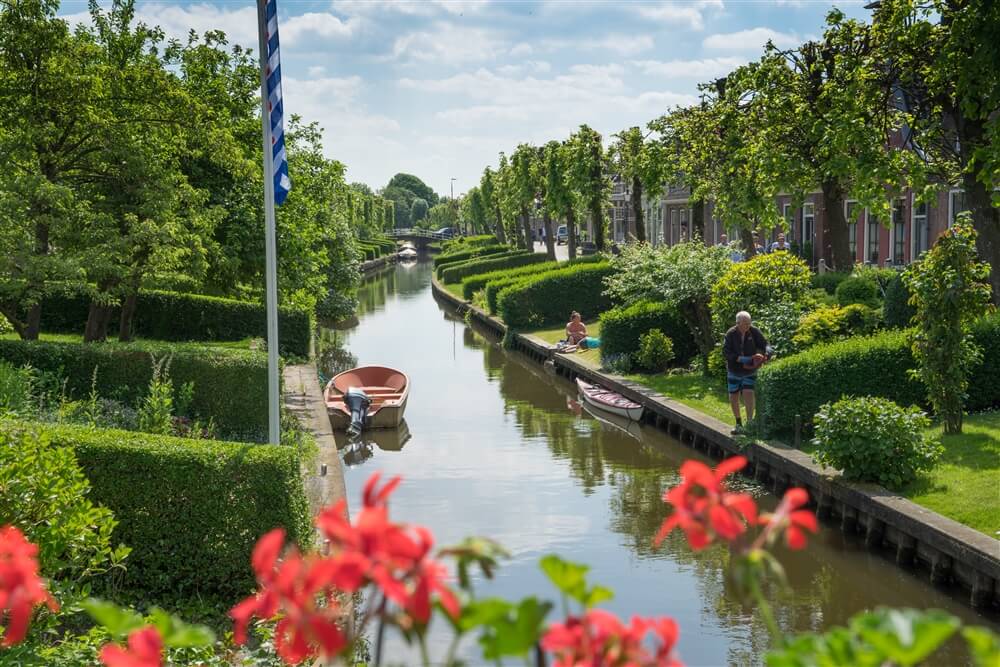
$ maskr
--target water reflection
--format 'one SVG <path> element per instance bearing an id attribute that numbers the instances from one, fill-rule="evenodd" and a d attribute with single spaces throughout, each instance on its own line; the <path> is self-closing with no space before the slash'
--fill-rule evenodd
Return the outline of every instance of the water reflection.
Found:
<path id="1" fill-rule="evenodd" d="M 360 297 L 368 309 L 357 327 L 343 333 L 341 341 L 363 363 L 381 363 L 407 370 L 413 385 L 406 417 L 414 434 L 401 452 L 390 452 L 368 433 L 358 466 L 345 471 L 352 500 L 358 497 L 363 482 L 374 469 L 406 477 L 393 506 L 397 518 L 429 525 L 443 545 L 473 534 L 490 535 L 506 546 L 514 556 L 480 592 L 514 597 L 552 593 L 537 568 L 538 557 L 553 550 L 590 565 L 593 580 L 613 588 L 618 596 L 606 606 L 620 614 L 673 614 L 683 628 L 679 648 L 687 665 L 760 664 L 768 641 L 766 628 L 727 594 L 725 548 L 692 552 L 680 534 L 672 535 L 656 550 L 650 541 L 668 511 L 661 498 L 664 490 L 677 482 L 680 463 L 701 455 L 649 427 L 593 416 L 576 403 L 576 387 L 518 355 L 507 352 L 434 302 L 429 291 L 430 267 L 422 262 L 411 268 L 396 267 L 363 287 Z M 940 607 L 976 623 L 994 623 L 835 531 L 826 527 L 805 552 L 780 553 L 792 585 L 791 591 L 769 590 L 781 627 L 796 631 L 824 629 L 874 605 Z M 956 643 L 941 664 L 965 664 L 969 659 Z M 397 643 L 391 645 L 392 662 L 408 663 L 412 657 Z M 762 506 L 773 507 L 775 498 L 751 485 Z M 432 653 L 441 655 L 448 637 L 432 637 Z M 475 646 L 468 646 L 465 658 L 476 656 Z"/>
<path id="2" fill-rule="evenodd" d="M 337 449 L 341 452 L 343 462 L 350 467 L 359 466 L 375 456 L 376 450 L 395 453 L 401 451 L 405 445 L 412 437 L 405 418 L 396 429 L 373 429 L 364 431 L 356 437 L 349 436 L 343 431 L 334 432 Z M 379 463 L 376 459 L 375 466 Z"/>

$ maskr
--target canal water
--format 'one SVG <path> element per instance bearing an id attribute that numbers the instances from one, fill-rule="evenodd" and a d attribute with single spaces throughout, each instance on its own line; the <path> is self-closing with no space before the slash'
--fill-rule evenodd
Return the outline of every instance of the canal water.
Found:
<path id="1" fill-rule="evenodd" d="M 511 554 L 492 581 L 478 584 L 479 594 L 497 594 L 513 600 L 529 595 L 558 599 L 536 565 L 541 557 L 552 552 L 591 565 L 590 579 L 615 590 L 615 599 L 602 605 L 621 615 L 672 615 L 681 627 L 678 655 L 689 665 L 761 665 L 768 644 L 767 631 L 755 616 L 727 596 L 724 574 L 727 552 L 718 546 L 695 554 L 677 532 L 655 550 L 650 541 L 668 511 L 661 499 L 663 491 L 679 481 L 678 469 L 683 460 L 701 456 L 652 427 L 602 422 L 579 408 L 573 385 L 479 334 L 431 296 L 429 262 L 395 266 L 363 284 L 358 324 L 344 331 L 323 333 L 347 351 L 330 346 L 321 358 L 321 372 L 332 373 L 356 363 L 388 365 L 408 372 L 412 383 L 404 429 L 365 437 L 368 447 L 344 449 L 349 502 L 355 506 L 366 478 L 376 471 L 405 478 L 393 499 L 392 516 L 431 527 L 439 545 L 452 544 L 469 535 L 484 535 L 499 541 Z M 965 605 L 825 525 L 803 552 L 779 552 L 793 590 L 771 592 L 778 622 L 786 631 L 817 631 L 846 621 L 852 614 L 878 606 L 942 608 L 971 622 L 997 627 L 995 620 L 981 617 Z M 392 636 L 385 654 L 392 663 L 419 664 L 419 658 Z M 956 640 L 937 664 L 958 665 L 969 663 L 963 647 Z M 471 636 L 461 652 L 469 664 L 478 664 L 478 647 Z M 432 636 L 431 656 L 443 656 L 449 633 Z M 773 506 L 775 498 L 751 486 L 763 505 Z"/>

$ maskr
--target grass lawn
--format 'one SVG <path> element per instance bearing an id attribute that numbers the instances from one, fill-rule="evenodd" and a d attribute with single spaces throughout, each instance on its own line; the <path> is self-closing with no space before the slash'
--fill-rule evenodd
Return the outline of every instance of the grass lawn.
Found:
<path id="1" fill-rule="evenodd" d="M 933 427 L 932 432 L 941 438 L 945 452 L 936 469 L 903 489 L 902 495 L 919 504 L 995 538 L 1000 538 L 1000 411 L 966 416 L 962 435 L 944 436 L 942 426 Z"/>
<path id="2" fill-rule="evenodd" d="M 461 282 L 456 283 L 452 283 L 442 284 L 445 290 L 455 296 L 460 300 L 465 301 L 465 298 L 463 292 L 463 287 Z"/>
<path id="3" fill-rule="evenodd" d="M 527 332 L 553 345 L 561 340 L 565 339 L 565 326 L 556 327 L 529 332 Z M 598 349 L 590 349 L 574 353 L 574 358 L 596 368 L 600 368 L 600 354 Z M 587 325 L 588 337 L 600 338 L 600 322 L 596 321 Z"/>
<path id="4" fill-rule="evenodd" d="M 731 410 L 725 384 L 720 378 L 703 376 L 699 372 L 669 375 L 659 374 L 649 375 L 639 374 L 627 376 L 632 380 L 651 388 L 665 396 L 729 424 L 735 423 Z"/>

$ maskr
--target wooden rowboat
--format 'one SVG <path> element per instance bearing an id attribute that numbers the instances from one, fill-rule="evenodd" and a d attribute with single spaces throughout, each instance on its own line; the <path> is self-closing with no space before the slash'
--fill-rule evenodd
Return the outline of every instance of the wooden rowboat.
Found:
<path id="1" fill-rule="evenodd" d="M 576 382 L 582 398 L 585 403 L 598 409 L 635 421 L 639 421 L 644 409 L 642 405 L 626 398 L 620 394 L 613 392 L 598 385 L 590 384 L 577 377 Z"/>
<path id="2" fill-rule="evenodd" d="M 349 389 L 361 389 L 371 400 L 364 426 L 368 428 L 397 428 L 402 421 L 407 402 L 410 383 L 408 376 L 399 370 L 380 366 L 365 366 L 348 370 L 333 377 L 325 388 L 324 397 L 333 430 L 346 430 L 351 424 L 351 412 L 345 401 L 345 395 Z"/>

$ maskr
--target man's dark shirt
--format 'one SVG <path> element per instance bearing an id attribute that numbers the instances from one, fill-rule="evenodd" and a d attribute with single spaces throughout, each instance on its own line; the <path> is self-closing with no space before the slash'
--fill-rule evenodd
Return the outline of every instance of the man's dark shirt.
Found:
<path id="1" fill-rule="evenodd" d="M 746 376 L 755 373 L 757 369 L 748 369 L 743 367 L 744 363 L 738 361 L 738 356 L 751 357 L 756 353 L 766 354 L 767 342 L 760 330 L 752 324 L 745 337 L 736 326 L 728 330 L 725 336 L 723 348 L 723 355 L 727 363 L 727 369 L 729 373 L 738 376 Z"/>

